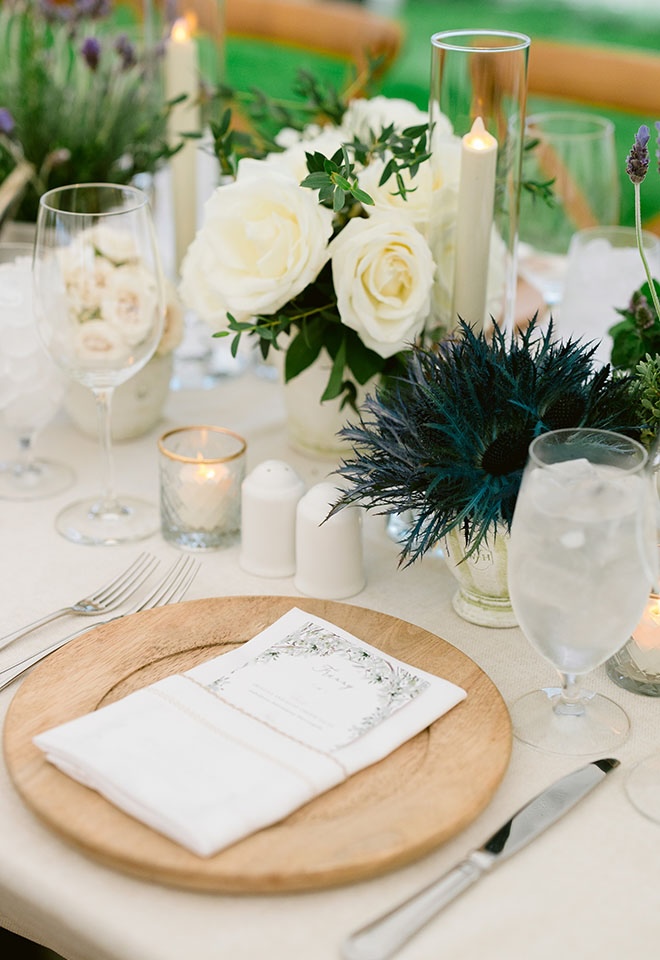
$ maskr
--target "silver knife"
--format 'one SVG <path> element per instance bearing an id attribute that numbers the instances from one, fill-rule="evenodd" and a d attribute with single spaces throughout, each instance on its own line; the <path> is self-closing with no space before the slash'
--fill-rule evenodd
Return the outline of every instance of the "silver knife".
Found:
<path id="1" fill-rule="evenodd" d="M 444 907 L 498 863 L 506 860 L 549 827 L 601 782 L 609 772 L 619 766 L 619 760 L 609 758 L 594 761 L 561 778 L 525 805 L 481 847 L 471 853 L 454 868 L 398 906 L 354 933 L 343 943 L 341 957 L 345 960 L 386 960 L 393 955 Z"/>

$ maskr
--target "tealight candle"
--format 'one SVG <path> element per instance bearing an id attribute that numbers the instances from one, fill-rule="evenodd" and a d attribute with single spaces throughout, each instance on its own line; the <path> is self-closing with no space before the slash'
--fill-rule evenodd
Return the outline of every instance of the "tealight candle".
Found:
<path id="1" fill-rule="evenodd" d="M 330 482 L 322 482 L 312 487 L 298 502 L 296 518 L 296 565 L 295 586 L 301 593 L 323 599 L 341 599 L 355 595 L 363 589 L 366 581 L 363 562 L 362 527 L 362 516 L 359 508 L 355 506 L 345 507 L 333 516 L 328 517 L 332 506 L 338 498 L 338 489 Z"/>
<path id="2" fill-rule="evenodd" d="M 164 538 L 177 546 L 189 549 L 212 549 L 227 545 L 236 539 L 240 530 L 241 486 L 244 476 L 246 443 L 240 436 L 224 428 L 201 426 L 179 428 L 164 434 L 159 441 L 160 470 L 161 527 Z"/>
<path id="3" fill-rule="evenodd" d="M 249 573 L 264 577 L 284 577 L 293 575 L 296 567 L 295 554 L 295 533 L 297 504 L 305 491 L 305 484 L 292 467 L 284 461 L 266 460 L 257 466 L 243 481 L 242 489 L 240 566 Z"/>
<path id="4" fill-rule="evenodd" d="M 476 117 L 470 132 L 462 138 L 460 177 L 456 229 L 456 246 L 452 316 L 472 324 L 477 331 L 482 328 L 486 310 L 491 235 L 493 222 L 498 142 L 485 128 L 482 117 Z"/>
<path id="5" fill-rule="evenodd" d="M 660 597 L 652 596 L 647 605 L 641 620 L 627 644 L 626 649 L 632 659 L 640 670 L 647 675 L 655 678 L 660 677 Z"/>

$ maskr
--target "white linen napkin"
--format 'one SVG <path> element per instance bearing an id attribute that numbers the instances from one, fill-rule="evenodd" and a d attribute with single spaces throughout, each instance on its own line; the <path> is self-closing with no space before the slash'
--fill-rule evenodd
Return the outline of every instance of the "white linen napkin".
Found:
<path id="1" fill-rule="evenodd" d="M 456 685 L 397 660 L 326 621 L 294 608 L 247 643 L 188 671 L 167 678 L 100 709 L 39 734 L 33 740 L 51 763 L 73 778 L 99 792 L 119 808 L 204 858 L 244 837 L 283 818 L 319 794 L 390 753 L 465 698 L 466 692 Z"/>

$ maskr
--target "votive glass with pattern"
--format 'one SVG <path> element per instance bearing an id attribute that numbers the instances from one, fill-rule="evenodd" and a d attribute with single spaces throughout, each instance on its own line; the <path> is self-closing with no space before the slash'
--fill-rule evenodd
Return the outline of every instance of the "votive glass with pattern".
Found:
<path id="1" fill-rule="evenodd" d="M 241 523 L 241 486 L 245 475 L 246 441 L 231 430 L 214 426 L 188 426 L 167 431 L 158 442 L 160 457 L 160 501 L 161 531 L 165 540 L 180 548 L 194 551 L 221 549 L 233 543 L 239 538 Z"/>

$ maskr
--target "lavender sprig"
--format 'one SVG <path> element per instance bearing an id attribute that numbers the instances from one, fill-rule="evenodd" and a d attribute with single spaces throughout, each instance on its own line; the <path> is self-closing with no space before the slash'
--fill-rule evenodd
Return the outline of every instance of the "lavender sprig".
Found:
<path id="1" fill-rule="evenodd" d="M 635 194 L 635 226 L 637 247 L 643 264 L 655 310 L 660 320 L 660 304 L 651 272 L 644 250 L 642 231 L 641 206 L 641 185 L 647 174 L 650 161 L 648 147 L 650 132 L 649 127 L 644 124 L 639 127 L 626 162 L 626 171 L 633 185 Z M 660 136 L 660 122 L 656 122 L 655 126 Z M 659 150 L 656 154 L 660 162 L 660 142 Z"/>

